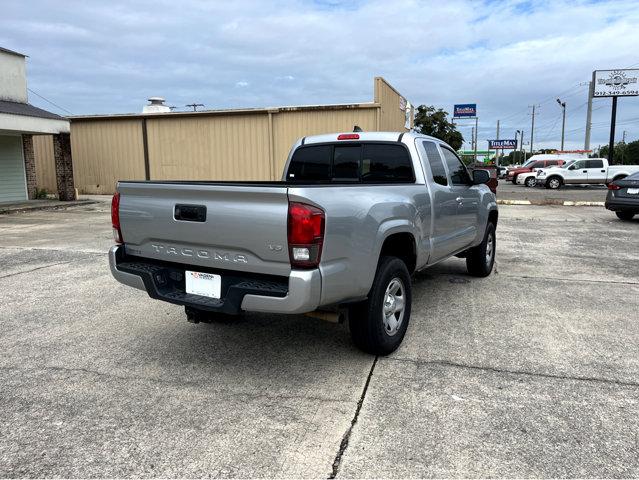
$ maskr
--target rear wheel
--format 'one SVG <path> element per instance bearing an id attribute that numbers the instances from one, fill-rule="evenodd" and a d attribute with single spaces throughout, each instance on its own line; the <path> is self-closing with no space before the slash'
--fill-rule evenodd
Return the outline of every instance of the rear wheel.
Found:
<path id="1" fill-rule="evenodd" d="M 374 280 L 367 300 L 351 307 L 349 313 L 349 324 L 351 336 L 354 343 L 358 348 L 368 353 L 376 355 L 386 355 L 391 353 L 399 347 L 407 330 L 411 312 L 412 292 L 410 274 L 404 262 L 396 257 L 382 257 L 379 262 Z"/>
<path id="2" fill-rule="evenodd" d="M 535 177 L 527 177 L 525 181 L 525 186 L 528 187 L 532 187 L 536 186 L 537 181 Z"/>
<path id="3" fill-rule="evenodd" d="M 557 189 L 561 187 L 562 183 L 561 179 L 558 177 L 552 177 L 548 179 L 546 183 L 546 187 L 552 189 Z"/>
<path id="4" fill-rule="evenodd" d="M 469 250 L 466 259 L 468 274 L 479 277 L 485 277 L 491 274 L 494 264 L 496 247 L 495 226 L 491 221 L 487 225 L 485 235 L 481 244 Z"/>
<path id="5" fill-rule="evenodd" d="M 633 212 L 625 211 L 616 211 L 615 213 L 619 219 L 627 221 L 632 219 L 633 218 L 635 214 Z"/>

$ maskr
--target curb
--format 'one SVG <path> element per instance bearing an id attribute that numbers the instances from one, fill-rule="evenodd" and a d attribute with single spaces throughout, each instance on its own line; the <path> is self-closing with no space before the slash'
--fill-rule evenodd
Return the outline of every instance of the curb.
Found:
<path id="1" fill-rule="evenodd" d="M 550 199 L 546 200 L 533 201 L 527 200 L 517 200 L 497 199 L 496 203 L 500 205 L 525 205 L 546 206 L 550 205 L 561 206 L 605 206 L 605 202 L 581 201 L 563 201 Z"/>
<path id="2" fill-rule="evenodd" d="M 44 205 L 29 207 L 29 206 L 17 208 L 9 208 L 11 207 L 4 208 L 0 207 L 0 215 L 8 215 L 17 213 L 21 213 L 33 211 L 51 210 L 66 209 L 72 207 L 90 205 L 95 204 L 101 202 L 94 200 L 80 200 L 78 201 L 71 201 L 67 203 L 62 204 L 48 205 Z"/>

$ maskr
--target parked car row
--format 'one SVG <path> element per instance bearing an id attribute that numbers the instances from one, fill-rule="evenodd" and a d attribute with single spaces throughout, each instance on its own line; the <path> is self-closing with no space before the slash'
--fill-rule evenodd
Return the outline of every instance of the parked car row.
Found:
<path id="1" fill-rule="evenodd" d="M 497 167 L 507 171 L 499 170 L 501 177 L 518 185 L 529 187 L 537 186 L 552 189 L 558 189 L 565 185 L 606 185 L 608 190 L 605 202 L 605 208 L 614 212 L 622 220 L 632 220 L 634 216 L 639 214 L 639 165 L 609 165 L 608 160 L 604 158 L 564 159 L 560 159 L 528 162 L 524 165 L 513 168 Z M 541 166 L 543 162 L 547 166 Z"/>
<path id="2" fill-rule="evenodd" d="M 590 159 L 552 160 L 529 162 L 520 167 L 509 169 L 506 175 L 506 179 L 514 184 L 528 187 L 541 186 L 551 189 L 557 189 L 569 184 L 594 184 L 607 185 L 615 181 L 620 180 L 639 171 L 639 165 L 609 165 L 607 159 L 603 158 L 588 158 Z"/>

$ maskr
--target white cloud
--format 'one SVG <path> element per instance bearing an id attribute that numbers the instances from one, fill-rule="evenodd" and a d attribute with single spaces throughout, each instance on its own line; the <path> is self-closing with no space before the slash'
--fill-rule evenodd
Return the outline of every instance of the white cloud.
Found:
<path id="1" fill-rule="evenodd" d="M 13 2 L 4 6 L 0 26 L 0 45 L 28 53 L 29 87 L 76 113 L 137 112 L 151 93 L 173 99 L 176 106 L 197 101 L 213 108 L 371 101 L 373 76 L 381 74 L 414 104 L 433 104 L 451 111 L 453 103 L 477 102 L 480 119 L 480 145 L 493 136 L 497 118 L 502 120 L 502 139 L 520 129 L 531 131 L 527 105 L 540 104 L 536 135 L 541 145 L 557 145 L 560 131 L 560 110 L 553 98 L 560 93 L 568 105 L 567 146 L 583 144 L 586 88 L 578 84 L 588 81 L 594 68 L 624 67 L 638 63 L 639 11 L 635 0 L 588 1 L 542 0 L 529 2 L 456 0 L 434 3 L 414 0 L 355 2 L 310 2 L 299 0 L 216 2 L 148 1 L 131 5 L 127 2 L 81 3 L 66 8 L 43 0 L 34 2 Z M 628 129 L 628 138 L 639 138 L 639 97 L 619 100 L 619 130 Z M 606 143 L 609 100 L 595 100 L 593 144 Z M 468 137 L 470 125 L 462 130 Z"/>

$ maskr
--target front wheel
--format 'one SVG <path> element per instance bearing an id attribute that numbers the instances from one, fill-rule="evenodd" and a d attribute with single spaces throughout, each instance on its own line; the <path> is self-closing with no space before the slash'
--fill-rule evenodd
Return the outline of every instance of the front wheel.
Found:
<path id="1" fill-rule="evenodd" d="M 535 177 L 530 177 L 525 179 L 525 186 L 528 187 L 532 187 L 536 186 L 537 181 Z"/>
<path id="2" fill-rule="evenodd" d="M 548 179 L 546 183 L 546 187 L 552 189 L 559 189 L 562 183 L 561 180 L 557 177 L 553 177 L 549 179 Z"/>
<path id="3" fill-rule="evenodd" d="M 489 276 L 494 266 L 496 246 L 495 226 L 491 221 L 487 225 L 485 234 L 482 243 L 475 247 L 469 250 L 466 259 L 468 273 L 473 276 L 484 277 Z"/>
<path id="4" fill-rule="evenodd" d="M 407 330 L 411 312 L 412 292 L 410 275 L 405 263 L 397 257 L 382 257 L 379 262 L 374 280 L 367 300 L 351 307 L 349 313 L 349 325 L 352 340 L 358 348 L 368 353 L 376 355 L 388 355 L 397 349 L 401 343 Z"/>
<path id="5" fill-rule="evenodd" d="M 632 220 L 635 214 L 633 212 L 625 211 L 616 211 L 615 213 L 619 219 L 626 221 Z"/>

